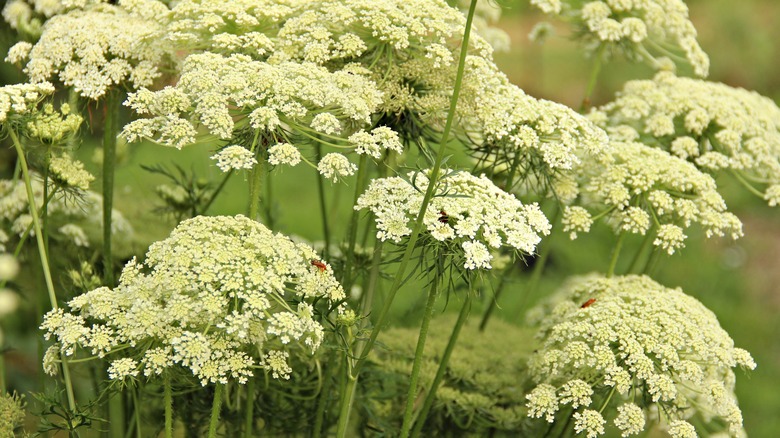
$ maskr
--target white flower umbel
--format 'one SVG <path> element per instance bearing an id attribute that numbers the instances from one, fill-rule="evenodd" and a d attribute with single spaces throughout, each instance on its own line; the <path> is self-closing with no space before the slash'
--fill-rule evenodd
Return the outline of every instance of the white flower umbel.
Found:
<path id="1" fill-rule="evenodd" d="M 593 1 L 569 0 L 531 0 L 531 3 L 545 13 L 558 16 L 571 23 L 575 30 L 575 36 L 582 39 L 585 46 L 590 50 L 605 46 L 612 50 L 622 52 L 630 59 L 641 60 L 656 68 L 664 68 L 670 61 L 666 58 L 669 48 L 682 53 L 698 77 L 706 77 L 709 69 L 709 59 L 696 40 L 697 32 L 688 16 L 688 8 L 682 0 L 615 0 Z"/>
<path id="2" fill-rule="evenodd" d="M 39 83 L 31 83 L 7 85 L 0 88 L 0 127 L 4 128 L 18 119 L 27 120 L 30 114 L 36 110 L 40 102 L 48 95 L 54 94 L 54 86 L 47 82 L 41 82 Z"/>
<path id="3" fill-rule="evenodd" d="M 29 52 L 29 58 L 24 70 L 33 82 L 48 80 L 56 76 L 67 86 L 72 86 L 81 95 L 90 99 L 98 99 L 111 88 L 121 83 L 137 88 L 150 85 L 160 74 L 158 67 L 167 51 L 160 45 L 162 28 L 157 22 L 143 18 L 118 6 L 101 4 L 83 10 L 78 9 L 51 18 L 45 23 L 41 37 Z"/>
<path id="4" fill-rule="evenodd" d="M 732 339 L 720 326 L 714 314 L 695 299 L 676 289 L 669 289 L 644 276 L 631 276 L 608 278 L 593 275 L 571 279 L 551 300 L 532 312 L 539 326 L 538 338 L 541 344 L 528 363 L 531 377 L 538 386 L 528 394 L 529 417 L 544 417 L 551 422 L 568 401 L 577 399 L 575 430 L 593 437 L 604 433 L 604 420 L 611 421 L 627 436 L 638 433 L 645 429 L 645 415 L 650 425 L 658 421 L 658 415 L 649 415 L 654 408 L 664 412 L 663 421 L 675 428 L 678 420 L 695 418 L 713 429 L 724 423 L 732 433 L 741 429 L 742 418 L 734 396 L 734 366 L 752 369 L 756 366 L 749 353 L 734 346 Z M 581 382 L 588 382 L 593 395 L 587 397 Z M 602 413 L 597 418 L 594 409 Z"/>
<path id="5" fill-rule="evenodd" d="M 230 378 L 242 383 L 258 368 L 266 368 L 275 378 L 288 378 L 291 370 L 287 362 L 290 353 L 310 354 L 318 348 L 325 330 L 315 319 L 313 307 L 308 303 L 321 298 L 332 304 L 345 297 L 328 264 L 319 262 L 316 253 L 308 245 L 295 243 L 285 236 L 273 233 L 261 224 L 242 216 L 199 217 L 181 222 L 167 239 L 154 243 L 149 249 L 143 264 L 133 260 L 126 265 L 116 289 L 101 287 L 72 299 L 69 304 L 72 313 L 49 312 L 42 326 L 49 336 L 54 336 L 63 351 L 70 355 L 77 347 L 100 357 L 120 349 L 120 355 L 138 361 L 145 376 L 157 375 L 176 365 L 183 367 L 203 383 L 226 383 Z M 132 375 L 129 365 L 121 368 L 112 365 L 118 377 Z M 94 342 L 97 332 L 108 341 L 99 343 Z"/>
<path id="6" fill-rule="evenodd" d="M 735 215 L 727 211 L 725 202 L 717 191 L 715 181 L 692 164 L 661 150 L 640 143 L 614 141 L 611 145 L 611 159 L 600 163 L 585 163 L 577 168 L 575 173 L 579 188 L 579 196 L 572 201 L 576 204 L 565 207 L 563 217 L 564 230 L 574 238 L 578 232 L 588 232 L 593 217 L 605 217 L 611 220 L 617 231 L 644 235 L 652 229 L 656 231 L 654 244 L 671 254 L 684 246 L 685 229 L 699 223 L 708 237 L 726 235 L 735 239 L 742 236 L 742 224 Z"/>
<path id="7" fill-rule="evenodd" d="M 549 196 L 547 183 L 556 180 L 562 172 L 569 171 L 583 159 L 590 161 L 602 159 L 608 148 L 608 140 L 605 132 L 587 119 L 566 106 L 549 101 L 536 99 L 525 94 L 523 90 L 510 82 L 493 63 L 482 58 L 472 56 L 467 59 L 467 70 L 458 110 L 463 123 L 479 134 L 470 131 L 469 137 L 474 140 L 468 147 L 474 150 L 475 157 L 504 171 L 514 167 L 516 181 L 527 178 L 543 183 L 529 188 Z"/>
<path id="8" fill-rule="evenodd" d="M 436 188 L 437 195 L 432 198 L 423 218 L 424 229 L 434 241 L 455 243 L 461 246 L 464 257 L 463 266 L 468 270 L 492 268 L 489 248 L 496 249 L 506 246 L 527 254 L 533 253 L 542 236 L 549 234 L 551 226 L 547 219 L 536 204 L 523 205 L 514 195 L 504 192 L 484 176 L 477 177 L 465 172 L 451 172 L 445 171 Z M 378 239 L 399 243 L 411 233 L 413 224 L 419 212 L 428 183 L 427 171 L 409 173 L 406 179 L 399 177 L 374 179 L 358 200 L 355 210 L 368 209 L 375 215 Z"/>
<path id="9" fill-rule="evenodd" d="M 357 170 L 357 166 L 349 161 L 345 156 L 337 153 L 329 153 L 320 160 L 317 167 L 319 173 L 326 179 L 330 179 L 334 182 L 338 181 L 341 178 L 353 175 Z"/>
<path id="10" fill-rule="evenodd" d="M 89 184 L 96 178 L 84 169 L 84 164 L 77 160 L 74 160 L 65 154 L 64 156 L 54 157 L 50 158 L 49 166 L 50 176 L 58 183 L 67 187 L 71 187 L 83 190 L 89 190 Z"/>
<path id="11" fill-rule="evenodd" d="M 688 78 L 677 77 L 670 73 L 658 73 L 653 80 L 640 80 L 628 82 L 615 100 L 599 108 L 591 115 L 592 119 L 611 130 L 610 137 L 630 135 L 651 146 L 664 149 L 679 157 L 690 161 L 707 171 L 732 173 L 753 192 L 759 192 L 766 187 L 763 196 L 770 204 L 775 197 L 772 186 L 780 184 L 780 108 L 770 99 L 753 92 L 717 83 Z"/>
<path id="12" fill-rule="evenodd" d="M 123 134 L 130 142 L 145 137 L 162 144 L 179 148 L 195 141 L 195 124 L 202 124 L 210 133 L 221 139 L 231 139 L 236 129 L 250 129 L 276 133 L 281 128 L 286 136 L 289 131 L 315 131 L 310 125 L 324 110 L 339 119 L 354 125 L 368 124 L 382 97 L 374 82 L 364 76 L 345 71 L 330 72 L 325 68 L 314 64 L 289 62 L 274 64 L 254 60 L 246 55 L 234 55 L 227 57 L 211 53 L 189 55 L 185 60 L 180 80 L 175 87 L 153 92 L 142 90 L 129 96 L 126 104 L 140 114 L 149 114 L 152 118 L 136 120 L 125 126 Z"/>
<path id="13" fill-rule="evenodd" d="M 295 166 L 301 162 L 301 153 L 296 147 L 288 143 L 279 143 L 267 149 L 269 155 L 268 162 L 272 165 L 284 165 Z"/>
<path id="14" fill-rule="evenodd" d="M 258 162 L 251 151 L 239 145 L 233 145 L 231 146 L 227 146 L 211 157 L 212 159 L 217 161 L 217 165 L 223 172 L 227 172 L 231 170 L 252 169 Z"/>

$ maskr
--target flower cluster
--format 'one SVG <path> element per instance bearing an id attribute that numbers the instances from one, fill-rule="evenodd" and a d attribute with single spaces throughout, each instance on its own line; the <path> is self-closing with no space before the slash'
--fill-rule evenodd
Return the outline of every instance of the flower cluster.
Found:
<path id="1" fill-rule="evenodd" d="M 676 289 L 667 289 L 644 275 L 610 278 L 591 276 L 572 279 L 551 301 L 534 311 L 539 323 L 538 337 L 541 344 L 529 362 L 531 375 L 537 385 L 527 396 L 528 416 L 552 422 L 560 410 L 569 404 L 575 411 L 575 430 L 593 438 L 604 433 L 604 425 L 608 417 L 626 436 L 642 432 L 646 421 L 652 422 L 658 415 L 643 415 L 655 409 L 663 413 L 662 422 L 674 428 L 692 428 L 688 422 L 692 419 L 717 427 L 720 420 L 724 421 L 730 434 L 736 435 L 742 430 L 742 416 L 733 393 L 734 375 L 732 368 L 738 366 L 753 369 L 756 365 L 748 352 L 734 346 L 732 339 L 720 326 L 714 314 L 695 299 Z"/>
<path id="2" fill-rule="evenodd" d="M 47 82 L 42 82 L 38 83 L 30 83 L 7 85 L 0 88 L 0 123 L 3 127 L 11 123 L 15 116 L 26 116 L 36 111 L 39 104 L 47 95 L 51 95 L 54 91 L 54 86 Z"/>
<path id="3" fill-rule="evenodd" d="M 734 214 L 727 212 L 725 202 L 717 191 L 713 178 L 697 169 L 694 165 L 659 149 L 652 148 L 640 143 L 613 141 L 611 159 L 603 163 L 590 163 L 580 166 L 575 173 L 577 177 L 576 187 L 570 191 L 570 204 L 564 210 L 563 218 L 564 232 L 570 232 L 572 238 L 576 238 L 578 232 L 588 232 L 594 216 L 609 218 L 618 231 L 645 235 L 650 229 L 655 229 L 657 238 L 653 243 L 671 254 L 677 249 L 683 247 L 683 242 L 686 237 L 683 231 L 695 223 L 703 227 L 707 237 L 728 235 L 735 239 L 742 236 L 742 224 Z"/>
<path id="4" fill-rule="evenodd" d="M 696 40 L 697 33 L 688 16 L 688 8 L 682 0 L 644 0 L 640 1 L 624 0 L 585 1 L 565 0 L 531 0 L 532 4 L 547 14 L 559 16 L 573 24 L 577 36 L 582 39 L 587 47 L 592 50 L 606 45 L 612 49 L 624 52 L 628 57 L 643 60 L 658 68 L 663 68 L 671 61 L 665 57 L 659 59 L 654 56 L 653 51 L 666 55 L 665 49 L 670 46 L 682 51 L 697 76 L 706 77 L 709 69 L 709 59 Z"/>
<path id="5" fill-rule="evenodd" d="M 435 436 L 442 426 L 459 434 L 484 435 L 491 431 L 514 432 L 511 436 L 531 436 L 518 433 L 527 421 L 524 414 L 524 380 L 521 376 L 527 375 L 526 363 L 529 351 L 515 341 L 531 336 L 528 329 L 520 328 L 499 320 L 491 321 L 491 330 L 503 335 L 498 336 L 478 331 L 475 324 L 467 322 L 449 361 L 442 381 L 436 393 L 436 397 L 423 429 L 423 436 Z M 419 335 L 418 330 L 409 328 L 391 328 L 382 332 L 379 339 L 386 348 L 373 349 L 365 374 L 361 379 L 361 386 L 367 394 L 364 407 L 369 413 L 366 427 L 391 433 L 400 430 L 412 366 L 410 358 L 414 356 L 414 346 Z M 427 393 L 433 380 L 455 318 L 446 314 L 432 320 L 421 367 L 419 387 Z"/>
<path id="6" fill-rule="evenodd" d="M 61 106 L 59 111 L 55 111 L 53 104 L 45 104 L 41 111 L 34 112 L 26 125 L 26 135 L 44 142 L 51 143 L 57 143 L 69 135 L 76 132 L 80 127 L 84 117 L 72 112 L 69 105 L 66 103 Z"/>
<path id="7" fill-rule="evenodd" d="M 250 169 L 258 163 L 251 151 L 239 145 L 233 145 L 224 148 L 214 155 L 211 158 L 217 161 L 217 165 L 223 172 L 227 172 L 231 170 Z"/>
<path id="8" fill-rule="evenodd" d="M 242 383 L 258 368 L 263 368 L 276 378 L 288 378 L 291 371 L 287 361 L 291 353 L 316 351 L 322 340 L 325 331 L 316 318 L 312 301 L 322 298 L 332 304 L 345 297 L 328 264 L 318 261 L 315 251 L 304 244 L 296 244 L 284 235 L 273 233 L 261 224 L 242 216 L 198 217 L 181 222 L 169 237 L 152 245 L 143 264 L 133 260 L 126 265 L 117 288 L 100 287 L 75 298 L 68 304 L 72 312 L 60 310 L 48 312 L 41 327 L 65 355 L 72 355 L 78 347 L 102 358 L 116 350 L 123 352 L 112 360 L 109 370 L 113 379 L 133 377 L 141 372 L 146 376 L 157 376 L 179 364 L 206 385 L 234 379 Z"/>
<path id="9" fill-rule="evenodd" d="M 33 83 L 48 80 L 57 75 L 66 86 L 72 86 L 79 94 L 90 99 L 98 99 L 116 84 L 127 83 L 136 88 L 150 85 L 160 74 L 158 67 L 167 51 L 159 44 L 161 28 L 158 24 L 122 7 L 104 4 L 82 9 L 77 9 L 51 18 L 45 24 L 39 41 L 33 45 L 21 41 L 9 51 L 10 61 L 17 62 L 27 60 L 24 71 Z"/>
<path id="10" fill-rule="evenodd" d="M 562 171 L 568 171 L 583 160 L 600 160 L 608 150 L 608 140 L 604 131 L 566 106 L 549 101 L 536 99 L 525 94 L 522 89 L 510 83 L 506 76 L 491 62 L 478 57 L 469 57 L 462 97 L 458 109 L 465 124 L 480 134 L 476 136 L 472 131 L 470 136 L 478 140 L 469 146 L 478 160 L 505 170 L 514 167 L 518 176 L 531 177 L 532 184 L 542 183 L 538 186 L 531 186 L 531 190 L 546 195 L 547 185 L 542 182 L 553 182 Z"/>
<path id="11" fill-rule="evenodd" d="M 707 81 L 677 77 L 670 73 L 658 73 L 653 80 L 640 80 L 628 82 L 615 100 L 595 110 L 591 116 L 594 121 L 611 129 L 611 138 L 632 136 L 651 146 L 662 148 L 679 157 L 693 162 L 699 167 L 708 171 L 730 171 L 751 187 L 755 185 L 769 185 L 763 196 L 769 203 L 775 205 L 780 201 L 780 142 L 780 109 L 772 100 L 749 91 Z"/>
<path id="12" fill-rule="evenodd" d="M 436 195 L 431 199 L 423 219 L 423 226 L 433 240 L 441 242 L 453 242 L 460 245 L 464 256 L 463 267 L 470 270 L 479 269 L 490 269 L 492 256 L 489 248 L 498 249 L 503 245 L 525 253 L 532 253 L 541 239 L 539 234 L 548 235 L 552 226 L 536 204 L 523 205 L 514 195 L 504 192 L 496 186 L 484 175 L 477 177 L 465 172 L 444 172 L 435 189 Z M 420 210 L 425 192 L 428 186 L 428 171 L 408 173 L 407 179 L 399 177 L 375 179 L 357 201 L 356 210 L 368 209 L 375 215 L 377 229 L 377 238 L 398 243 L 412 232 L 412 227 Z"/>
<path id="13" fill-rule="evenodd" d="M 102 198 L 99 194 L 89 191 L 80 191 L 75 197 L 69 192 L 64 195 L 60 194 L 54 196 L 47 205 L 50 227 L 50 236 L 55 240 L 63 240 L 78 246 L 86 246 L 99 247 L 102 240 Z M 20 236 L 28 232 L 32 234 L 32 218 L 29 213 L 27 193 L 23 181 L 0 180 L 0 232 Z M 82 169 L 79 162 L 73 162 L 69 158 L 61 157 L 52 160 L 51 176 L 58 178 L 58 183 L 73 188 L 85 189 L 92 177 Z M 112 233 L 116 254 L 127 255 L 130 251 L 134 232 L 130 224 L 118 210 L 112 210 Z M 43 184 L 38 175 L 33 174 L 31 183 L 38 208 L 43 204 L 44 193 Z M 48 192 L 52 193 L 53 187 Z"/>

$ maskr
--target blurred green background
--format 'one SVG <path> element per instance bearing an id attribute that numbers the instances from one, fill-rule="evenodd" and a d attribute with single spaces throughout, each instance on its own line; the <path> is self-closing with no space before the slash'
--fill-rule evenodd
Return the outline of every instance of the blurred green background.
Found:
<path id="1" fill-rule="evenodd" d="M 759 368 L 747 374 L 737 370 L 737 390 L 749 436 L 775 438 L 780 430 L 780 246 L 780 211 L 741 190 L 732 180 L 718 180 L 729 206 L 745 223 L 745 237 L 739 241 L 717 240 L 705 241 L 701 235 L 692 235 L 682 253 L 663 258 L 654 277 L 668 287 L 681 287 L 714 311 L 737 345 L 753 353 Z M 689 1 L 691 17 L 699 32 L 699 42 L 711 58 L 710 80 L 751 89 L 780 102 L 780 0 L 699 0 Z M 580 52 L 576 43 L 567 38 L 567 28 L 556 25 L 558 34 L 541 47 L 526 38 L 533 25 L 544 18 L 522 2 L 512 1 L 499 24 L 512 38 L 512 50 L 495 56 L 500 67 L 529 94 L 577 107 L 582 99 L 591 64 Z M 165 237 L 175 222 L 150 211 L 149 203 L 162 204 L 152 194 L 156 186 L 167 181 L 139 169 L 139 164 L 177 164 L 205 179 L 217 182 L 222 176 L 207 157 L 213 153 L 213 146 L 201 145 L 179 151 L 146 144 L 128 146 L 122 155 L 122 165 L 117 174 L 116 205 L 135 226 L 140 239 L 136 253 L 143 253 L 147 243 Z M 572 243 L 563 235 L 556 236 L 542 284 L 532 296 L 523 293 L 523 277 L 501 296 L 496 316 L 511 321 L 517 321 L 522 311 L 556 288 L 568 275 L 606 269 L 614 237 L 608 229 L 600 228 Z M 321 239 L 315 174 L 309 168 L 277 169 L 271 190 L 279 231 L 300 235 L 312 240 Z M 610 100 L 626 80 L 652 77 L 652 70 L 616 59 L 603 68 L 592 101 L 595 106 Z M 338 239 L 345 233 L 355 182 L 348 179 L 345 184 L 328 185 L 328 199 L 332 206 L 331 224 Z M 246 184 L 241 174 L 229 181 L 225 193 L 210 210 L 209 214 L 232 214 L 245 212 Z M 400 292 L 394 312 L 398 323 L 417 324 L 424 295 L 411 286 Z M 22 80 L 16 68 L 4 63 L 0 68 L 4 84 Z M 93 161 L 94 149 L 85 142 L 78 154 L 98 174 L 98 165 Z M 3 22 L 0 34 L 0 53 L 13 41 L 13 35 Z M 8 147 L 0 149 L 0 171 L 9 161 Z M 19 367 L 38 367 L 33 359 L 21 357 Z M 477 318 L 483 309 L 475 306 L 471 318 Z M 492 299 L 490 290 L 484 291 L 484 303 Z M 459 303 L 450 303 L 448 311 L 457 311 Z"/>

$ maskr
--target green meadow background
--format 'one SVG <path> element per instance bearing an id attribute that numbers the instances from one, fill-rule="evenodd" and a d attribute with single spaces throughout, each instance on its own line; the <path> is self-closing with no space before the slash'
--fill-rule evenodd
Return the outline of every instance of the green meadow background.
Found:
<path id="1" fill-rule="evenodd" d="M 768 208 L 765 203 L 742 190 L 733 180 L 717 180 L 731 209 L 743 220 L 745 237 L 737 241 L 712 239 L 705 241 L 702 235 L 691 235 L 682 253 L 662 258 L 653 277 L 668 287 L 679 287 L 696 297 L 717 314 L 722 326 L 731 334 L 737 345 L 751 351 L 759 366 L 750 374 L 737 370 L 737 391 L 749 436 L 774 438 L 780 429 L 780 208 Z M 780 101 L 780 0 L 700 0 L 689 1 L 691 17 L 699 32 L 699 41 L 711 59 L 710 80 L 750 89 Z M 592 62 L 578 51 L 577 43 L 568 39 L 566 27 L 556 25 L 558 33 L 541 47 L 526 38 L 534 23 L 545 19 L 522 2 L 509 2 L 500 25 L 512 38 L 512 50 L 495 56 L 500 67 L 530 95 L 579 107 Z M 218 182 L 222 175 L 209 158 L 215 146 L 200 145 L 178 150 L 147 144 L 132 144 L 120 148 L 115 204 L 135 226 L 137 235 L 136 253 L 143 254 L 148 243 L 165 237 L 175 224 L 174 219 L 151 211 L 162 202 L 153 195 L 155 186 L 169 181 L 140 169 L 140 165 L 178 165 L 207 181 Z M 527 271 L 501 295 L 495 317 L 519 323 L 529 307 L 557 287 L 568 275 L 606 270 L 615 238 L 609 230 L 596 226 L 592 233 L 572 242 L 561 233 L 546 244 L 553 245 L 541 284 L 533 294 L 524 293 Z M 315 240 L 322 239 L 315 173 L 310 168 L 275 169 L 271 204 L 279 231 Z M 2 323 L 7 327 L 5 345 L 15 346 L 7 355 L 11 375 L 8 386 L 24 388 L 40 370 L 31 333 L 16 333 L 11 329 L 20 325 L 12 316 Z M 626 80 L 652 78 L 653 72 L 645 67 L 616 60 L 603 67 L 592 101 L 595 106 L 610 100 Z M 349 179 L 344 184 L 326 186 L 331 213 L 329 217 L 337 240 L 345 235 L 355 183 Z M 398 294 L 393 317 L 396 324 L 417 325 L 423 307 L 424 293 L 413 281 Z M 238 214 L 246 211 L 247 193 L 244 175 L 236 175 L 229 181 L 222 196 L 212 206 L 208 214 Z M 86 137 L 77 154 L 98 175 L 95 145 L 101 130 L 99 126 L 85 127 Z M 7 176 L 14 160 L 7 142 L 0 147 L 0 175 Z M 5 84 L 22 80 L 14 67 L 6 64 L 0 66 L 0 77 Z M 11 32 L 3 22 L 0 34 L 0 54 L 13 41 Z M 483 306 L 493 298 L 489 286 L 482 291 L 482 302 L 473 309 L 472 318 L 479 318 Z M 453 312 L 460 308 L 456 295 L 442 311 Z M 518 348 L 527 348 L 533 339 L 517 339 Z M 631 255 L 627 251 L 620 264 L 627 265 Z M 95 182 L 92 189 L 100 190 L 99 182 Z M 33 343 L 24 349 L 23 342 Z"/>

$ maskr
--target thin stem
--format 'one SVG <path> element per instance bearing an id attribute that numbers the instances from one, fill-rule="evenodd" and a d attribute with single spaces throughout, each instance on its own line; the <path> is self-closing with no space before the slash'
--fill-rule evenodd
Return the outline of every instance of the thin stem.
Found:
<path id="1" fill-rule="evenodd" d="M 471 305 L 471 291 L 469 291 L 464 299 L 459 315 L 446 346 L 437 371 L 426 398 L 422 409 L 417 417 L 416 423 L 412 433 L 412 437 L 420 436 L 426 418 L 432 406 L 438 387 L 442 380 L 452 353 L 457 342 L 460 333 L 470 311 Z"/>
<path id="2" fill-rule="evenodd" d="M 551 221 L 553 229 L 545 242 L 541 246 L 529 280 L 527 285 L 525 294 L 523 294 L 518 311 L 518 315 L 522 318 L 527 305 L 532 299 L 536 292 L 552 248 L 553 239 L 560 233 L 556 233 L 554 229 L 561 215 L 562 209 L 557 207 Z"/>
<path id="3" fill-rule="evenodd" d="M 515 265 L 511 264 L 500 274 L 499 283 L 492 298 L 490 300 L 481 320 L 478 328 L 481 333 L 485 328 L 494 311 L 497 306 L 497 302 L 506 284 L 507 277 L 509 276 Z"/>
<path id="4" fill-rule="evenodd" d="M 417 386 L 422 365 L 425 345 L 437 295 L 438 287 L 440 280 L 438 273 L 433 280 L 428 294 L 428 298 L 420 330 L 414 358 L 412 372 L 410 378 L 410 384 L 407 397 L 405 410 L 400 437 L 404 438 L 408 438 L 412 423 L 412 418 L 415 401 L 417 397 Z"/>
<path id="5" fill-rule="evenodd" d="M 581 113 L 587 110 L 590 106 L 590 98 L 595 88 L 602 65 L 602 59 L 606 46 L 605 44 L 602 44 L 597 51 L 595 56 L 593 65 L 590 74 L 589 79 L 580 109 Z"/>
<path id="6" fill-rule="evenodd" d="M 320 205 L 321 220 L 323 231 L 323 235 L 325 246 L 323 253 L 324 258 L 328 258 L 330 247 L 330 231 L 327 210 L 327 204 L 325 196 L 324 183 L 323 177 L 316 172 L 315 176 L 317 180 L 319 205 Z M 321 145 L 317 144 L 315 148 L 318 162 L 322 158 Z"/>
<path id="7" fill-rule="evenodd" d="M 360 211 L 353 209 L 348 231 L 348 249 L 346 255 L 346 260 L 341 283 L 346 291 L 350 290 L 352 283 L 351 273 L 354 262 L 354 251 L 356 243 L 356 239 L 358 228 L 358 222 Z M 367 154 L 362 154 L 359 162 L 357 180 L 355 189 L 353 205 L 357 205 L 358 199 L 366 183 L 368 173 L 367 170 Z"/>
<path id="8" fill-rule="evenodd" d="M 172 391 L 170 375 L 167 372 L 164 378 L 164 401 L 165 423 L 165 438 L 172 438 L 173 434 L 173 417 L 172 410 L 173 406 L 172 397 Z"/>
<path id="9" fill-rule="evenodd" d="M 256 378 L 254 375 L 249 378 L 246 388 L 247 393 L 246 402 L 246 406 L 244 432 L 244 438 L 251 438 L 252 436 L 254 421 L 254 398 L 255 392 Z"/>
<path id="10" fill-rule="evenodd" d="M 218 186 L 212 194 L 208 201 L 204 206 L 201 213 L 206 213 L 225 186 L 231 176 L 233 175 L 234 171 L 233 169 L 230 169 L 225 175 L 222 180 Z"/>
<path id="11" fill-rule="evenodd" d="M 318 437 L 322 436 L 322 430 L 327 409 L 328 401 L 332 384 L 333 385 L 332 370 L 337 367 L 330 365 L 332 366 L 327 366 L 323 376 L 324 382 L 319 395 L 315 417 L 315 421 L 312 430 L 312 437 Z"/>
<path id="12" fill-rule="evenodd" d="M 9 130 L 9 134 L 16 150 L 21 167 L 27 195 L 30 213 L 31 214 L 41 263 L 47 290 L 52 310 L 57 310 L 58 306 L 47 254 L 45 248 L 41 224 L 39 219 L 29 171 L 24 152 L 18 137 L 13 130 Z M 67 398 L 69 407 L 72 412 L 76 412 L 76 403 L 67 360 L 64 355 L 60 355 L 63 369 L 63 378 L 66 389 Z"/>
<path id="13" fill-rule="evenodd" d="M 223 384 L 216 384 L 214 390 L 214 394 L 210 419 L 208 433 L 208 438 L 215 438 L 217 429 L 219 423 L 219 419 L 222 401 L 222 394 Z"/>
<path id="14" fill-rule="evenodd" d="M 133 388 L 131 394 L 134 407 L 134 414 L 136 438 L 142 438 L 142 432 L 141 428 L 142 426 L 140 412 L 140 404 L 138 400 L 137 388 Z"/>
<path id="15" fill-rule="evenodd" d="M 420 233 L 422 229 L 423 218 L 432 197 L 454 121 L 457 104 L 461 89 L 465 68 L 465 63 L 468 51 L 469 41 L 477 0 L 471 0 L 467 16 L 453 91 L 450 102 L 447 118 L 437 153 L 429 177 L 429 184 L 422 202 L 405 251 L 396 273 L 385 303 L 370 334 L 369 338 L 364 347 L 358 352 L 359 356 L 352 374 L 356 380 L 387 319 L 393 300 L 403 281 Z M 337 436 L 341 438 L 345 437 L 348 418 L 340 418 Z M 353 390 L 342 403 L 351 406 L 354 395 Z M 346 409 L 342 406 L 342 415 L 350 416 L 350 409 Z"/>
<path id="16" fill-rule="evenodd" d="M 112 287 L 114 283 L 113 261 L 112 254 L 112 216 L 116 153 L 120 99 L 117 91 L 111 91 L 106 94 L 105 104 L 106 112 L 104 123 L 103 148 L 103 176 L 102 180 L 103 210 L 103 248 L 104 282 L 106 286 Z"/>
<path id="17" fill-rule="evenodd" d="M 622 246 L 624 240 L 627 233 L 622 231 L 619 234 L 616 245 L 614 248 L 609 266 L 606 277 L 610 278 L 614 275 L 617 262 Z"/>
<path id="18" fill-rule="evenodd" d="M 648 231 L 643 241 L 641 246 L 633 258 L 627 273 L 633 273 L 638 266 L 642 255 L 646 252 L 647 249 L 650 245 L 653 240 L 653 234 Z"/>

